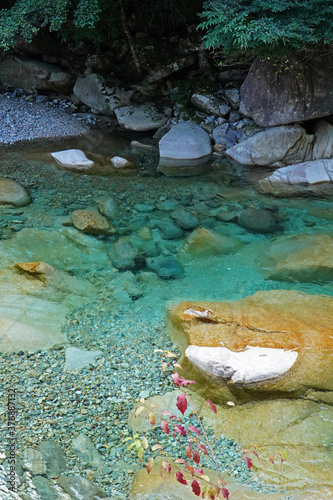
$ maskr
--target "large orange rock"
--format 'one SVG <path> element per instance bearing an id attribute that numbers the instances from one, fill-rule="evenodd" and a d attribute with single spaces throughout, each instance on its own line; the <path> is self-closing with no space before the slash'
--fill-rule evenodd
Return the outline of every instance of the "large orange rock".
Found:
<path id="1" fill-rule="evenodd" d="M 180 348 L 183 356 L 181 363 L 184 370 L 182 374 L 197 381 L 198 391 L 216 402 L 222 403 L 229 399 L 242 402 L 258 399 L 278 397 L 300 397 L 310 390 L 319 391 L 333 391 L 333 298 L 305 294 L 295 291 L 275 290 L 267 292 L 260 292 L 239 301 L 215 303 L 200 303 L 184 302 L 173 307 L 169 312 L 169 320 L 171 335 Z"/>

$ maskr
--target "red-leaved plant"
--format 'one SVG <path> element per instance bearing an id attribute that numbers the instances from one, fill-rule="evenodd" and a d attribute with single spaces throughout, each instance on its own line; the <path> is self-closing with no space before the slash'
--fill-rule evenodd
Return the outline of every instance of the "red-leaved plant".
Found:
<path id="1" fill-rule="evenodd" d="M 223 498 L 227 500 L 236 494 L 245 486 L 251 482 L 269 466 L 263 468 L 246 483 L 231 494 L 227 488 L 225 478 L 238 464 L 243 459 L 250 470 L 253 466 L 252 459 L 247 455 L 251 453 L 259 459 L 257 446 L 252 445 L 251 450 L 247 449 L 242 450 L 244 456 L 226 473 L 222 473 L 218 461 L 215 456 L 214 448 L 219 439 L 212 445 L 206 431 L 199 414 L 191 398 L 187 386 L 197 383 L 192 380 L 188 380 L 176 373 L 175 368 L 182 370 L 180 363 L 173 363 L 170 361 L 178 356 L 170 351 L 155 350 L 162 353 L 162 373 L 166 372 L 167 368 L 171 368 L 171 377 L 175 385 L 184 391 L 177 398 L 176 405 L 179 411 L 184 415 L 190 403 L 192 410 L 192 414 L 196 416 L 197 426 L 191 424 L 186 428 L 183 420 L 167 409 L 158 416 L 162 419 L 160 425 L 162 431 L 167 435 L 182 436 L 188 438 L 184 449 L 187 460 L 181 458 L 175 459 L 173 465 L 167 460 L 162 460 L 160 473 L 163 477 L 167 477 L 176 469 L 175 476 L 179 484 L 190 485 L 194 494 L 211 500 Z M 126 438 L 125 441 L 132 441 L 127 450 L 135 448 L 141 462 L 145 451 L 150 446 L 146 437 L 136 434 L 131 438 Z M 208 455 L 212 460 L 219 479 L 213 483 L 200 466 L 203 455 Z M 161 444 L 156 444 L 151 447 L 151 451 L 163 457 L 166 453 Z M 148 408 L 147 419 L 153 427 L 156 423 L 156 412 Z M 144 399 L 140 399 L 141 404 L 136 410 L 134 415 L 135 419 L 147 407 Z M 152 469 L 155 457 L 151 455 L 146 464 L 146 469 L 149 475 Z M 213 413 L 217 414 L 217 407 L 208 399 L 206 402 Z M 282 464 L 285 457 L 285 452 L 280 452 Z M 225 403 L 230 406 L 236 406 L 232 401 Z M 269 461 L 274 464 L 274 457 L 270 456 Z"/>

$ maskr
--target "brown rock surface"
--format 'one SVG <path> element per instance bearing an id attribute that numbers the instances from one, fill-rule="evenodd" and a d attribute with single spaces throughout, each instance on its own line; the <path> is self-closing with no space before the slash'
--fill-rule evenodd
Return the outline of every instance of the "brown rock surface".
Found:
<path id="1" fill-rule="evenodd" d="M 63 344 L 67 337 L 60 330 L 67 314 L 88 300 L 96 294 L 96 288 L 90 283 L 76 278 L 54 268 L 44 262 L 27 262 L 14 265 L 0 271 L 0 352 L 35 351 L 41 349 L 49 349 L 54 346 Z"/>
<path id="2" fill-rule="evenodd" d="M 22 185 L 18 182 L 14 180 L 4 177 L 0 179 L 0 205 L 11 205 L 21 207 L 28 205 L 31 201 L 30 196 Z"/>
<path id="3" fill-rule="evenodd" d="M 200 393 L 217 402 L 223 402 L 229 399 L 241 401 L 284 396 L 288 398 L 301 396 L 309 389 L 333 391 L 333 375 L 332 371 L 333 353 L 333 298 L 318 296 L 287 290 L 273 290 L 268 292 L 260 292 L 238 301 L 215 303 L 198 303 L 184 302 L 173 307 L 169 312 L 169 319 L 171 334 L 174 340 L 180 347 L 183 357 L 182 363 L 185 377 L 197 380 Z M 210 376 L 192 365 L 184 355 L 186 348 L 190 345 L 209 347 L 224 347 L 232 351 L 244 351 L 248 346 L 288 350 L 298 352 L 298 358 L 290 370 L 280 377 L 251 384 L 233 384 L 229 380 Z"/>

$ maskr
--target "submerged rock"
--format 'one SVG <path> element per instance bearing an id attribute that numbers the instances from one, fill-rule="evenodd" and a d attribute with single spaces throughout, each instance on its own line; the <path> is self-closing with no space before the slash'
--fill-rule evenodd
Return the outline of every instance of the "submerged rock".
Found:
<path id="1" fill-rule="evenodd" d="M 199 221 L 196 216 L 195 216 L 188 211 L 182 208 L 176 208 L 170 215 L 173 220 L 183 229 L 192 229 L 198 226 L 199 225 Z"/>
<path id="2" fill-rule="evenodd" d="M 259 233 L 273 233 L 279 229 L 279 222 L 274 214 L 270 211 L 263 208 L 247 208 L 239 215 L 237 220 L 237 224 L 247 230 Z"/>
<path id="3" fill-rule="evenodd" d="M 135 260 L 138 256 L 139 253 L 137 249 L 133 247 L 129 239 L 125 238 L 121 238 L 111 246 L 109 251 L 109 255 L 114 265 L 122 271 L 132 269 L 136 266 Z"/>
<path id="4" fill-rule="evenodd" d="M 167 279 L 176 279 L 182 277 L 184 272 L 183 268 L 179 262 L 173 257 L 157 257 L 155 258 L 148 258 L 146 262 L 147 268 L 155 273 L 162 278 Z"/>
<path id="5" fill-rule="evenodd" d="M 186 239 L 178 252 L 178 257 L 181 262 L 187 261 L 196 258 L 204 258 L 218 256 L 232 253 L 238 250 L 243 245 L 240 241 L 230 236 L 217 234 L 212 231 L 202 227 L 201 227 L 194 230 Z"/>
<path id="6" fill-rule="evenodd" d="M 81 231 L 88 234 L 109 234 L 111 230 L 108 220 L 104 217 L 98 212 L 94 210 L 75 210 L 71 215 L 71 219 L 75 227 Z"/>
<path id="7" fill-rule="evenodd" d="M 240 401 L 255 400 L 264 396 L 293 398 L 303 395 L 310 389 L 333 391 L 333 377 L 329 367 L 333 360 L 333 298 L 302 294 L 295 291 L 281 290 L 274 290 L 267 292 L 260 292 L 239 301 L 215 303 L 194 303 L 186 302 L 172 308 L 169 315 L 171 330 L 176 343 L 180 346 L 183 355 L 182 364 L 184 377 L 196 380 L 200 390 L 205 396 L 222 403 L 227 400 Z M 274 374 L 273 363 L 263 363 L 261 375 L 257 380 L 251 374 L 254 366 L 258 359 L 255 348 L 268 349 L 269 354 L 277 365 L 285 359 L 284 371 Z M 207 355 L 205 349 L 201 359 L 199 350 L 196 354 L 195 366 L 186 355 L 187 346 L 195 346 L 199 348 L 224 348 L 225 357 L 220 356 L 218 368 L 213 355 L 214 349 Z M 234 382 L 232 377 L 237 373 L 237 366 L 241 367 L 242 375 L 236 375 Z M 239 361 L 242 356 L 249 357 L 247 362 Z M 202 371 L 204 365 L 208 370 Z M 286 351 L 285 358 L 282 351 Z"/>
<path id="8" fill-rule="evenodd" d="M 18 182 L 12 179 L 2 177 L 0 180 L 0 205 L 11 205 L 21 207 L 28 205 L 31 201 L 31 197 L 23 186 Z"/>
<path id="9" fill-rule="evenodd" d="M 88 282 L 80 280 L 56 269 L 43 262 L 24 262 L 0 271 L 0 352 L 35 351 L 41 349 L 49 349 L 64 343 L 65 337 L 61 330 L 65 317 L 76 307 L 78 307 L 95 295 L 96 291 L 95 287 Z"/>
<path id="10" fill-rule="evenodd" d="M 330 235 L 322 234 L 310 234 L 302 233 L 296 235 L 280 236 L 271 241 L 267 249 L 267 246 L 264 252 L 259 251 L 259 260 L 262 266 L 265 270 L 265 274 L 268 279 L 291 282 L 298 281 L 304 283 L 308 282 L 321 283 L 331 282 L 333 279 L 333 239 Z"/>

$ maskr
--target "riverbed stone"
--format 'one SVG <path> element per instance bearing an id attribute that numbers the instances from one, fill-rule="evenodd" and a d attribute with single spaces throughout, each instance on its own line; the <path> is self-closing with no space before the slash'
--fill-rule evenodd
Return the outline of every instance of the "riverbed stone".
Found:
<path id="1" fill-rule="evenodd" d="M 73 309 L 81 305 L 96 294 L 96 288 L 87 281 L 78 279 L 41 262 L 16 264 L 0 271 L 0 352 L 35 351 L 41 349 L 49 349 L 63 344 L 66 338 L 60 329 L 65 318 Z"/>
<path id="2" fill-rule="evenodd" d="M 201 89 L 192 94 L 191 99 L 192 103 L 207 113 L 222 117 L 224 117 L 229 113 L 230 109 L 228 105 L 228 102 L 224 96 L 221 96 L 207 90 Z"/>
<path id="3" fill-rule="evenodd" d="M 78 149 L 68 149 L 70 150 L 65 150 L 52 153 L 51 152 L 51 156 L 55 159 L 57 163 L 64 167 L 71 169 L 80 171 L 83 170 L 87 170 L 91 169 L 94 165 L 93 161 L 88 159 L 84 153 L 84 152 Z"/>
<path id="4" fill-rule="evenodd" d="M 133 246 L 128 238 L 124 237 L 117 240 L 117 242 L 112 245 L 109 250 L 109 255 L 116 268 L 123 271 L 131 269 L 135 267 L 135 260 L 138 256 L 139 253 L 137 249 Z"/>
<path id="5" fill-rule="evenodd" d="M 65 360 L 64 371 L 69 371 L 69 372 L 81 370 L 83 368 L 89 366 L 94 366 L 97 364 L 98 360 L 102 355 L 102 351 L 88 351 L 84 349 L 73 347 L 68 347 L 65 352 Z"/>
<path id="6" fill-rule="evenodd" d="M 198 218 L 185 209 L 184 209 L 180 207 L 174 210 L 170 215 L 173 220 L 183 229 L 191 229 L 195 228 L 199 225 L 199 221 Z"/>
<path id="7" fill-rule="evenodd" d="M 92 72 L 92 74 L 80 77 L 76 80 L 73 91 L 75 96 L 85 104 L 99 113 L 106 115 L 113 115 L 115 108 L 129 104 L 129 93 L 120 87 L 118 86 L 108 86 L 103 76 Z"/>
<path id="8" fill-rule="evenodd" d="M 98 207 L 99 212 L 103 215 L 109 219 L 113 220 L 117 218 L 119 214 L 119 207 L 117 202 L 114 197 L 107 195 L 103 195 L 103 196 L 96 198 L 95 201 Z"/>
<path id="9" fill-rule="evenodd" d="M 323 234 L 312 234 L 302 233 L 294 235 L 284 235 L 277 237 L 266 247 L 264 251 L 259 251 L 258 255 L 261 255 L 258 259 L 265 271 L 265 276 L 269 279 L 290 282 L 298 281 L 304 283 L 310 282 L 319 283 L 330 283 L 333 279 L 333 239 L 331 235 Z"/>
<path id="10" fill-rule="evenodd" d="M 205 157 L 211 154 L 212 150 L 211 143 L 209 136 L 199 125 L 191 122 L 184 123 L 180 123 L 172 127 L 169 132 L 166 133 L 159 142 L 160 158 L 173 159 L 177 160 L 182 159 L 196 159 Z"/>
<path id="11" fill-rule="evenodd" d="M 328 116 L 333 114 L 333 89 L 330 75 L 333 70 L 333 58 L 324 54 L 318 54 L 303 62 L 290 56 L 287 69 L 284 61 L 278 62 L 272 58 L 256 58 L 241 88 L 241 112 L 247 116 L 251 116 L 257 124 L 264 127 L 288 124 Z"/>
<path id="12" fill-rule="evenodd" d="M 10 55 L 0 64 L 0 82 L 4 85 L 12 87 L 31 90 L 32 89 L 40 91 L 54 91 L 66 94 L 70 94 L 74 83 L 72 75 L 56 66 L 38 60 L 25 58 L 25 57 Z"/>
<path id="13" fill-rule="evenodd" d="M 284 126 L 269 128 L 252 136 L 227 150 L 226 154 L 234 160 L 241 164 L 250 165 L 282 167 L 288 165 L 304 162 L 312 159 L 312 152 L 313 136 L 306 133 L 305 129 L 298 125 Z"/>
<path id="14" fill-rule="evenodd" d="M 167 279 L 174 279 L 181 278 L 184 272 L 183 268 L 176 258 L 172 257 L 151 257 L 146 260 L 146 263 L 148 270 L 152 271 L 162 278 Z"/>
<path id="15" fill-rule="evenodd" d="M 272 212 L 266 209 L 262 208 L 255 208 L 249 207 L 240 213 L 237 219 L 237 224 L 243 228 L 253 232 L 262 233 L 272 233 L 276 231 L 280 228 L 278 219 L 276 217 Z"/>
<path id="16" fill-rule="evenodd" d="M 170 218 L 165 218 L 154 221 L 155 225 L 160 231 L 163 238 L 167 240 L 174 240 L 179 239 L 183 237 L 183 233 L 182 229 L 174 224 Z"/>
<path id="17" fill-rule="evenodd" d="M 57 479 L 57 483 L 65 492 L 69 494 L 72 500 L 96 500 L 99 498 L 105 498 L 107 496 L 103 490 L 95 485 L 91 481 L 81 476 L 75 475 L 73 476 L 62 476 Z"/>
<path id="18" fill-rule="evenodd" d="M 18 207 L 22 207 L 27 205 L 31 202 L 31 198 L 26 190 L 20 183 L 15 180 L 1 176 L 0 181 L 0 205 L 12 205 Z"/>
<path id="19" fill-rule="evenodd" d="M 63 227 L 55 231 L 46 231 L 29 228 L 24 228 L 8 240 L 0 240 L 0 260 L 2 268 L 12 265 L 18 262 L 29 262 L 29 260 L 42 261 L 60 270 L 78 273 L 83 270 L 90 270 L 92 266 L 107 266 L 111 264 L 106 253 L 105 244 L 94 237 L 80 232 L 75 228 Z"/>
<path id="20" fill-rule="evenodd" d="M 60 500 L 63 498 L 64 492 L 60 492 L 58 487 L 56 487 L 54 483 L 49 479 L 43 476 L 34 476 L 31 481 L 39 496 L 40 500 Z"/>
<path id="21" fill-rule="evenodd" d="M 104 461 L 102 457 L 89 437 L 83 433 L 81 433 L 72 441 L 71 448 L 74 453 L 84 462 L 90 465 L 100 466 L 104 465 Z"/>
<path id="22" fill-rule="evenodd" d="M 45 460 L 43 456 L 40 452 L 33 448 L 25 448 L 20 455 L 20 464 L 24 470 L 30 472 L 32 476 L 37 476 L 46 474 L 47 470 L 47 465 Z"/>
<path id="23" fill-rule="evenodd" d="M 237 239 L 227 235 L 221 235 L 203 227 L 201 227 L 194 230 L 186 239 L 178 251 L 178 257 L 181 262 L 185 262 L 190 261 L 194 258 L 204 259 L 205 258 L 229 254 L 238 250 L 243 244 Z"/>
<path id="24" fill-rule="evenodd" d="M 182 355 L 183 376 L 196 380 L 201 393 L 210 398 L 222 403 L 227 400 L 241 401 L 254 400 L 263 396 L 278 397 L 282 395 L 287 398 L 304 395 L 310 389 L 333 391 L 333 377 L 329 367 L 333 360 L 333 298 L 305 294 L 287 290 L 273 290 L 268 292 L 260 292 L 235 302 L 207 303 L 197 303 L 185 302 L 171 308 L 169 312 L 170 331 L 174 340 L 180 347 Z M 239 381 L 232 383 L 232 370 L 225 377 L 217 377 L 213 373 L 209 374 L 201 369 L 198 362 L 192 363 L 186 355 L 186 350 L 190 345 L 200 347 L 222 347 L 228 350 L 231 357 L 238 352 L 244 352 L 252 346 L 272 350 L 272 355 L 280 356 L 280 350 L 290 351 L 298 359 L 284 373 L 272 379 L 268 367 L 266 380 L 264 374 L 260 381 L 248 383 Z M 243 367 L 250 372 L 252 361 Z M 225 367 L 230 366 L 226 360 Z"/>
<path id="25" fill-rule="evenodd" d="M 324 159 L 322 160 L 308 161 L 298 164 L 280 168 L 271 175 L 263 179 L 259 180 L 259 187 L 262 192 L 279 197 L 288 196 L 305 196 L 311 194 L 317 196 L 331 194 L 333 186 L 333 159 Z"/>
<path id="26" fill-rule="evenodd" d="M 95 210 L 89 210 L 79 209 L 71 213 L 71 219 L 75 227 L 81 231 L 88 234 L 109 234 L 111 230 L 108 220 L 97 211 Z"/>
<path id="27" fill-rule="evenodd" d="M 39 443 L 37 447 L 37 451 L 41 453 L 46 463 L 47 467 L 47 476 L 51 478 L 55 478 L 59 476 L 66 470 L 66 462 L 65 455 L 62 449 L 57 442 L 50 440 L 46 440 Z"/>
<path id="28" fill-rule="evenodd" d="M 166 107 L 163 111 L 159 111 L 153 103 L 145 103 L 141 105 L 120 106 L 114 110 L 118 123 L 126 129 L 130 130 L 143 132 L 158 129 L 166 123 L 171 114 L 171 109 Z"/>

